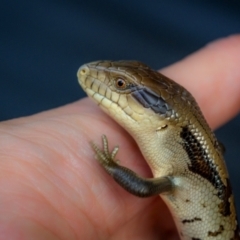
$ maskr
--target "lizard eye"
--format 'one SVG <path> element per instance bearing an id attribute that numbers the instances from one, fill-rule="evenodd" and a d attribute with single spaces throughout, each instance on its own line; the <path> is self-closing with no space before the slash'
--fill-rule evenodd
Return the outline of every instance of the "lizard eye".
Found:
<path id="1" fill-rule="evenodd" d="M 125 89 L 127 85 L 127 83 L 124 79 L 120 78 L 117 78 L 115 81 L 115 86 L 119 89 Z"/>

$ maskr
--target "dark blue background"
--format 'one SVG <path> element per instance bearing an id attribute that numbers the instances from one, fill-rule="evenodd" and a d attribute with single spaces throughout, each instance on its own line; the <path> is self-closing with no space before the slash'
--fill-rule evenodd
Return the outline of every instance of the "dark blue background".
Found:
<path id="1" fill-rule="evenodd" d="M 0 46 L 0 120 L 5 120 L 34 113 L 59 106 L 77 100 L 84 95 L 77 82 L 76 73 L 79 66 L 86 62 L 102 59 L 133 59 L 140 60 L 157 69 L 168 65 L 178 60 L 200 48 L 210 41 L 221 37 L 240 32 L 240 1 L 229 0 L 225 1 L 218 0 L 204 1 L 200 0 L 196 1 L 169 1 L 109 0 L 105 1 L 89 0 L 82 1 L 66 0 L 50 0 L 46 1 L 34 0 L 29 1 L 23 0 L 2 0 L 0 4 L 0 25 L 1 29 Z M 240 115 L 217 131 L 217 135 L 227 148 L 226 159 L 229 170 L 239 212 L 240 214 L 240 193 L 238 185 L 240 178 L 238 173 L 240 168 Z"/>

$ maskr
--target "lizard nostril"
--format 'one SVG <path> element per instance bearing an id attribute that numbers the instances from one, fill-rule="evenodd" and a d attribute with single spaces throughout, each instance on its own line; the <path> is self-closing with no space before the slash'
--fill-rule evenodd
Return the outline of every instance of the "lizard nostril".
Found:
<path id="1" fill-rule="evenodd" d="M 87 67 L 84 66 L 79 69 L 79 74 L 83 76 L 87 73 Z"/>
<path id="2" fill-rule="evenodd" d="M 81 69 L 80 74 L 84 75 L 86 73 L 86 69 L 82 68 L 84 69 Z"/>
<path id="3" fill-rule="evenodd" d="M 77 73 L 77 78 L 78 76 L 79 81 L 83 81 L 83 79 L 85 79 L 89 72 L 89 68 L 85 65 L 84 65 L 80 67 Z"/>

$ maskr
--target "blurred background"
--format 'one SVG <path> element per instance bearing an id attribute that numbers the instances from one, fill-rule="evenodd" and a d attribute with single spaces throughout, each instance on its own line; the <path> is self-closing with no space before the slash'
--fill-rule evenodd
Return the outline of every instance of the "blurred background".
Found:
<path id="1" fill-rule="evenodd" d="M 177 61 L 200 48 L 212 40 L 240 32 L 240 1 L 229 0 L 225 1 L 218 0 L 204 1 L 200 0 L 190 1 L 183 0 L 173 1 L 155 0 L 151 1 L 127 0 L 107 0 L 103 1 L 91 0 L 78 1 L 74 0 L 33 0 L 29 1 L 23 0 L 2 0 L 0 10 L 0 57 L 1 61 L 0 68 L 0 120 L 4 120 L 29 115 L 66 104 L 85 96 L 77 82 L 76 73 L 80 65 L 89 61 L 105 59 L 117 60 L 124 59 L 134 59 L 142 61 L 154 68 L 159 69 Z M 217 136 L 226 147 L 226 159 L 236 200 L 239 218 L 240 218 L 240 193 L 238 184 L 240 180 L 240 114 L 237 117 L 216 131 Z"/>

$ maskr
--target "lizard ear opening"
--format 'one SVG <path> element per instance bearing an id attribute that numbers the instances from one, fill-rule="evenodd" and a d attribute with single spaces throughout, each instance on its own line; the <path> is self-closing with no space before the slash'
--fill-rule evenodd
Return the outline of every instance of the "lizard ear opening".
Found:
<path id="1" fill-rule="evenodd" d="M 168 126 L 169 125 L 165 124 L 161 126 L 159 126 L 156 130 L 156 132 L 158 132 L 166 129 Z"/>

